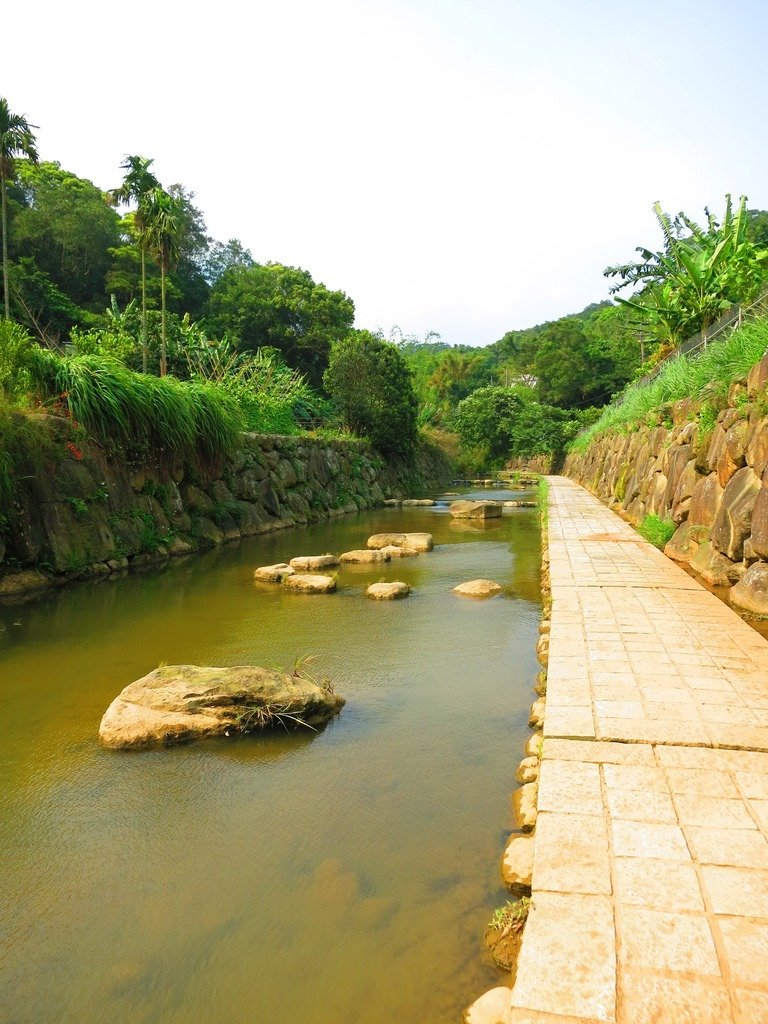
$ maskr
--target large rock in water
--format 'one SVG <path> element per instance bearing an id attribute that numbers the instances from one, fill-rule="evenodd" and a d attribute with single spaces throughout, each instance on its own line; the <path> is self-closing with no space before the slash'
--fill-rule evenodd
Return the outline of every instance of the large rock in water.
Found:
<path id="1" fill-rule="evenodd" d="M 289 577 L 294 575 L 296 570 L 287 563 L 278 563 L 273 565 L 258 567 L 254 572 L 254 580 L 258 582 L 268 582 L 281 583 Z"/>
<path id="2" fill-rule="evenodd" d="M 290 567 L 299 573 L 315 572 L 321 570 L 336 567 L 339 563 L 339 559 L 335 556 L 331 554 L 326 554 L 315 556 L 298 556 L 290 559 Z"/>
<path id="3" fill-rule="evenodd" d="M 482 598 L 491 597 L 501 593 L 503 588 L 494 581 L 483 579 L 478 579 L 461 584 L 453 588 L 453 592 L 463 596 Z"/>
<path id="4" fill-rule="evenodd" d="M 390 560 L 390 555 L 380 550 L 372 550 L 358 549 L 342 553 L 340 557 L 341 563 L 348 564 L 365 564 L 382 562 Z"/>
<path id="5" fill-rule="evenodd" d="M 368 538 L 367 545 L 368 549 L 382 550 L 391 546 L 400 548 L 407 553 L 419 553 L 431 551 L 434 547 L 434 541 L 432 535 L 428 533 L 411 532 L 413 533 L 384 533 L 373 535 Z"/>
<path id="6" fill-rule="evenodd" d="M 100 724 L 99 739 L 103 746 L 114 749 L 131 749 L 181 743 L 197 738 L 232 733 L 249 733 L 280 725 L 304 725 L 314 727 L 324 723 L 337 714 L 345 702 L 327 683 L 320 683 L 301 674 L 289 674 L 252 666 L 225 668 L 179 665 L 160 667 L 124 688 L 105 713 Z"/>
<path id="7" fill-rule="evenodd" d="M 383 582 L 371 584 L 366 591 L 366 596 L 374 600 L 394 600 L 406 597 L 410 594 L 410 588 L 406 583 L 399 581 L 394 581 L 390 582 Z"/>
<path id="8" fill-rule="evenodd" d="M 284 582 L 284 589 L 292 593 L 313 594 L 320 594 L 331 593 L 336 590 L 337 582 L 335 577 L 319 574 L 304 574 L 297 573 L 286 578 Z"/>
<path id="9" fill-rule="evenodd" d="M 456 518 L 475 518 L 479 519 L 498 518 L 502 516 L 503 506 L 502 502 L 487 500 L 472 501 L 468 500 L 460 500 L 452 503 L 449 507 L 449 511 L 452 516 Z"/>

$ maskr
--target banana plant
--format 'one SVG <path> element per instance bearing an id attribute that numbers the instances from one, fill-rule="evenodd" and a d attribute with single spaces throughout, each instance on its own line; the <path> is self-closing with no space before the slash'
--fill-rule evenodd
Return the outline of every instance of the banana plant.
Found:
<path id="1" fill-rule="evenodd" d="M 640 324 L 661 341 L 677 345 L 692 334 L 703 332 L 727 310 L 739 302 L 749 301 L 758 291 L 768 272 L 768 250 L 760 250 L 748 237 L 747 199 L 743 195 L 735 213 L 731 197 L 727 194 L 725 214 L 721 223 L 706 209 L 707 225 L 705 229 L 681 212 L 673 219 L 663 212 L 658 202 L 652 207 L 664 238 L 664 249 L 658 252 L 639 246 L 640 260 L 606 268 L 605 276 L 619 279 L 611 288 L 612 295 L 631 285 L 641 286 L 633 298 L 617 300 L 633 310 Z"/>

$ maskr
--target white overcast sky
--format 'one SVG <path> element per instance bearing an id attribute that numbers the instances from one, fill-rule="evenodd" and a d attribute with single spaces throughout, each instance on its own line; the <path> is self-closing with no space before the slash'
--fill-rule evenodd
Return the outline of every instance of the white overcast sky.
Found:
<path id="1" fill-rule="evenodd" d="M 106 189 L 120 183 L 120 161 L 129 152 L 153 157 L 163 183 L 179 182 L 193 190 L 214 238 L 239 237 L 257 259 L 306 267 L 316 280 L 344 291 L 355 300 L 358 326 L 419 335 L 434 329 L 449 343 L 488 344 L 512 329 L 556 318 L 607 296 L 604 266 L 630 258 L 637 244 L 660 244 L 651 205 L 700 216 L 706 203 L 721 211 L 725 192 L 748 194 L 751 207 L 768 208 L 768 62 L 768 3 L 752 1 L 648 0 L 642 4 L 588 0 L 287 0 L 199 3 L 137 0 L 130 4 L 46 1 L 4 8 L 0 94 L 37 126 L 40 153 Z"/>

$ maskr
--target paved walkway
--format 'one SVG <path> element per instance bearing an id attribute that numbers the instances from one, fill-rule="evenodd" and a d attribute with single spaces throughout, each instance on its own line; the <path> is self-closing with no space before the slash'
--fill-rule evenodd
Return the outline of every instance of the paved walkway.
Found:
<path id="1" fill-rule="evenodd" d="M 768 1024 L 768 642 L 577 484 L 562 478 L 550 478 L 549 543 L 553 607 L 533 880 L 533 903 L 525 933 L 512 1000 L 514 1024 L 580 1024 L 597 1021 L 621 1024 Z"/>

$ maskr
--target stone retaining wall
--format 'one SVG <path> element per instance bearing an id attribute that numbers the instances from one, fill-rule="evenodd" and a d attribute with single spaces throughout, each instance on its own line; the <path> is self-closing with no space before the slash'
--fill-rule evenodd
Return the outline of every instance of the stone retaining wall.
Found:
<path id="1" fill-rule="evenodd" d="M 70 424 L 50 418 L 51 431 L 60 435 L 55 462 L 17 480 L 9 514 L 3 518 L 0 540 L 0 597 L 28 592 L 71 579 L 120 572 L 236 539 L 372 507 L 391 497 L 445 487 L 453 475 L 448 462 L 437 449 L 422 445 L 413 464 L 388 464 L 369 446 L 362 442 L 245 434 L 235 455 L 206 466 L 186 465 L 179 459 L 144 458 L 138 466 L 107 456 L 95 441 L 68 443 Z"/>
<path id="2" fill-rule="evenodd" d="M 732 587 L 728 598 L 738 610 L 768 617 L 768 354 L 751 370 L 747 379 L 735 382 L 729 389 L 727 404 L 715 416 L 693 400 L 681 400 L 659 411 L 656 424 L 601 437 L 582 455 L 570 454 L 565 465 L 564 473 L 581 483 L 631 522 L 638 525 L 648 513 L 673 522 L 677 529 L 664 551 L 670 557 L 689 566 L 711 585 Z"/>

